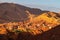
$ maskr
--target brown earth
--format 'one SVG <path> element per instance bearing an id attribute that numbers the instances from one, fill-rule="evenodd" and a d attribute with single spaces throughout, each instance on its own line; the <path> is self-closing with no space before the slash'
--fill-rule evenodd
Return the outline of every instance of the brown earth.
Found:
<path id="1" fill-rule="evenodd" d="M 10 3 L 1 3 L 0 6 L 0 40 L 60 40 L 60 13 L 58 13 L 47 11 L 43 11 L 39 9 L 35 8 L 31 8 L 16 4 Z M 7 22 L 8 22 L 8 23 L 7 24 Z"/>

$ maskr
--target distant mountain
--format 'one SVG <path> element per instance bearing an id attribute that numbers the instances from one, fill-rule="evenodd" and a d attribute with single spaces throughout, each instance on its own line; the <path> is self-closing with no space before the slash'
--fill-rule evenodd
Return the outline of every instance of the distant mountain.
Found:
<path id="1" fill-rule="evenodd" d="M 26 6 L 33 8 L 38 8 L 42 10 L 46 10 L 54 12 L 58 12 L 59 13 L 60 12 L 60 8 L 58 8 L 50 6 L 44 5 L 40 5 L 28 4 L 23 4 Z"/>
<path id="2" fill-rule="evenodd" d="M 36 9 L 27 7 L 21 5 L 10 3 L 1 3 L 0 6 L 0 22 L 4 23 L 2 22 L 8 22 L 19 21 L 23 21 L 27 19 L 28 17 L 28 16 L 25 11 L 27 10 L 31 12 L 29 13 L 38 14 L 39 15 L 41 11 L 40 9 Z"/>
<path id="3" fill-rule="evenodd" d="M 37 16 L 43 13 L 48 12 L 50 11 L 43 11 L 40 9 L 34 8 L 30 8 L 22 5 L 10 3 L 0 3 L 0 23 L 9 22 L 15 22 L 24 21 L 28 19 L 30 18 L 28 18 L 30 14 L 32 14 L 36 16 Z"/>

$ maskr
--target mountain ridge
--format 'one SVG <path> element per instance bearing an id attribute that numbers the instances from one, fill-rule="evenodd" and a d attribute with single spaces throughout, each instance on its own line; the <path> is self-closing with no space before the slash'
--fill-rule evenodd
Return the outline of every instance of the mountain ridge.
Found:
<path id="1" fill-rule="evenodd" d="M 16 22 L 28 20 L 29 18 L 28 19 L 29 14 L 27 14 L 26 10 L 29 11 L 30 14 L 34 14 L 35 16 L 42 15 L 40 14 L 51 12 L 49 11 L 44 11 L 40 9 L 34 8 L 30 8 L 22 5 L 11 3 L 0 3 L 0 21 L 1 23 L 10 22 Z M 54 13 L 56 13 L 55 11 Z"/>

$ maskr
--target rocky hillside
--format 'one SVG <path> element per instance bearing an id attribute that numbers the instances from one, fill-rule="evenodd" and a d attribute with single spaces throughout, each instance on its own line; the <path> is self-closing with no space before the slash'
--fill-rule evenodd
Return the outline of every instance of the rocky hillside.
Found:
<path id="1" fill-rule="evenodd" d="M 40 9 L 36 9 L 27 7 L 21 5 L 10 3 L 1 3 L 0 6 L 0 23 L 8 22 L 12 22 L 17 21 L 15 22 L 23 21 L 28 19 L 28 14 L 26 12 L 27 9 L 30 13 L 37 15 L 35 14 L 39 15 L 41 11 Z"/>
<path id="2" fill-rule="evenodd" d="M 10 3 L 1 3 L 0 6 L 0 40 L 60 40 L 60 13 L 58 13 L 47 11 L 43 11 L 39 9 L 35 8 L 31 8 L 16 4 Z M 8 23 L 7 24 L 7 22 L 8 22 Z"/>
<path id="3" fill-rule="evenodd" d="M 36 16 L 41 15 L 39 14 L 50 12 L 48 11 L 43 11 L 39 9 L 35 8 L 31 8 L 17 4 L 9 3 L 0 3 L 0 23 L 11 22 L 16 22 L 23 21 L 29 19 L 29 15 L 32 14 Z M 28 12 L 29 13 L 26 12 L 27 10 Z"/>

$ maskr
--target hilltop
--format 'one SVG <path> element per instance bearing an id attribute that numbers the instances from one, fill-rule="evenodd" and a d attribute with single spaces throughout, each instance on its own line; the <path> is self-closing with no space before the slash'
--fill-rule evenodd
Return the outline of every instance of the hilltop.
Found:
<path id="1" fill-rule="evenodd" d="M 11 3 L 0 3 L 0 23 L 11 22 L 15 22 L 24 21 L 29 19 L 30 14 L 32 14 L 36 16 L 40 15 L 44 13 L 48 13 L 50 11 L 44 11 L 40 9 L 34 8 L 30 8 L 22 5 Z M 25 12 L 28 11 L 30 13 Z M 56 13 L 57 15 L 59 14 L 57 13 Z"/>

